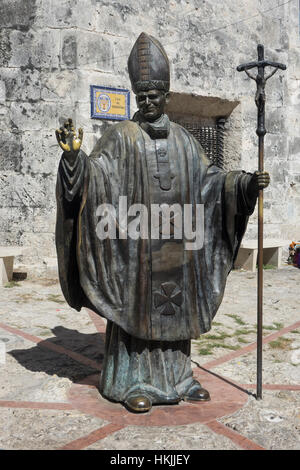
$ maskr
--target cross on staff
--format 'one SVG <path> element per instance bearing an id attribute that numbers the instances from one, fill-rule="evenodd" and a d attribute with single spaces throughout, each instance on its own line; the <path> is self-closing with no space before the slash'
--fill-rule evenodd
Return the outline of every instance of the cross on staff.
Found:
<path id="1" fill-rule="evenodd" d="M 242 64 L 237 67 L 237 71 L 244 71 L 251 79 L 255 80 L 257 87 L 255 98 L 255 102 L 257 107 L 257 126 L 256 133 L 258 137 L 258 172 L 264 172 L 264 137 L 266 133 L 265 124 L 265 104 L 266 100 L 265 91 L 265 85 L 267 80 L 276 73 L 278 69 L 285 70 L 286 66 L 283 64 L 269 61 L 264 59 L 264 46 L 260 44 L 257 46 L 258 56 L 258 61 Z M 258 203 L 258 263 L 257 294 L 257 388 L 256 399 L 262 399 L 262 337 L 263 315 L 263 190 L 259 188 Z M 270 67 L 275 68 L 266 77 L 265 75 L 265 67 Z M 253 75 L 248 71 L 257 67 L 257 76 Z"/>

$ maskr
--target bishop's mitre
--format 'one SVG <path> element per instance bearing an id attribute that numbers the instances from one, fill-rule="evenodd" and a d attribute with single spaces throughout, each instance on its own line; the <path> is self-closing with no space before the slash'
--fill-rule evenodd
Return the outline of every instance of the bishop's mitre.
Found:
<path id="1" fill-rule="evenodd" d="M 163 47 L 157 39 L 143 32 L 140 35 L 136 41 L 131 51 L 128 61 L 128 69 L 133 91 L 137 93 L 142 90 L 145 91 L 153 89 L 158 89 L 167 92 L 169 91 L 170 83 L 170 67 L 168 58 Z"/>

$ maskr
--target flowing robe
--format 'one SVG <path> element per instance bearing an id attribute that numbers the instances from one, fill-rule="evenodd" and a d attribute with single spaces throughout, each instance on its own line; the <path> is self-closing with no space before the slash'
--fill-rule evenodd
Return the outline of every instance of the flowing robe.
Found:
<path id="1" fill-rule="evenodd" d="M 223 297 L 227 277 L 233 265 L 249 216 L 254 211 L 255 201 L 247 199 L 247 187 L 252 175 L 242 172 L 226 172 L 209 163 L 199 143 L 181 126 L 171 122 L 167 135 L 157 138 L 149 135 L 137 122 L 126 121 L 110 127 L 98 142 L 88 158 L 81 150 L 73 166 L 62 157 L 58 171 L 56 240 L 61 287 L 67 302 L 78 311 L 85 305 L 108 320 L 109 339 L 106 346 L 106 360 L 102 378 L 102 389 L 107 396 L 120 401 L 129 390 L 139 389 L 139 382 L 148 382 L 149 396 L 155 401 L 156 392 L 151 392 L 151 386 L 160 391 L 158 400 L 172 401 L 193 385 L 190 363 L 190 340 L 208 331 Z M 99 239 L 97 232 L 99 217 L 96 210 L 102 203 L 113 204 L 118 215 L 120 196 L 127 196 L 127 206 L 143 204 L 151 214 L 151 204 L 163 203 L 195 206 L 202 203 L 204 209 L 203 246 L 197 250 L 185 250 L 184 240 L 119 239 Z M 168 191 L 160 178 L 159 151 L 165 149 L 162 162 L 167 155 L 167 174 L 172 182 Z M 131 375 L 125 386 L 115 383 L 116 377 Z M 175 360 L 178 370 L 167 368 Z M 175 377 L 169 387 L 170 375 Z M 137 358 L 142 359 L 135 368 Z M 175 354 L 172 360 L 170 350 Z M 156 367 L 159 373 L 152 373 Z"/>

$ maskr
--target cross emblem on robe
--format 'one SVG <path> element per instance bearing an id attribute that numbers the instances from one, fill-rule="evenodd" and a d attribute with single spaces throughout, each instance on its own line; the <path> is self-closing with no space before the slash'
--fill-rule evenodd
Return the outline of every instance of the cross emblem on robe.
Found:
<path id="1" fill-rule="evenodd" d="M 161 293 L 159 292 L 154 293 L 154 304 L 155 308 L 163 307 L 161 314 L 164 315 L 173 315 L 176 313 L 175 310 L 174 305 L 181 306 L 182 302 L 182 292 L 175 283 L 169 282 L 165 282 L 161 284 Z"/>

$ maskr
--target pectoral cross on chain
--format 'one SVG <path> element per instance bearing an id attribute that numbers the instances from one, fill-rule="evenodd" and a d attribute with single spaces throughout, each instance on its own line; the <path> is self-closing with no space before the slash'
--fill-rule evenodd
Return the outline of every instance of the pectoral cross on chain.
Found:
<path id="1" fill-rule="evenodd" d="M 159 180 L 159 184 L 161 189 L 167 191 L 171 189 L 172 180 L 175 176 L 171 174 L 170 164 L 168 156 L 167 139 L 160 139 L 155 141 L 156 148 L 157 170 L 157 174 L 153 176 Z"/>

